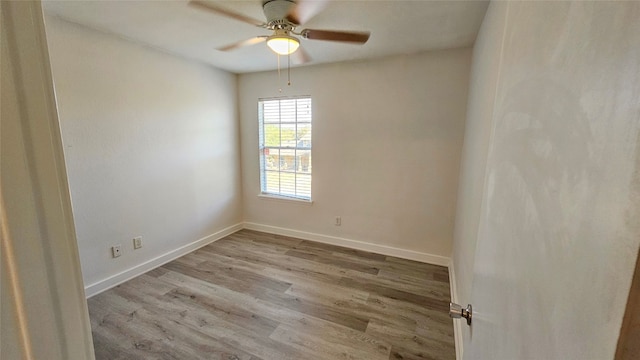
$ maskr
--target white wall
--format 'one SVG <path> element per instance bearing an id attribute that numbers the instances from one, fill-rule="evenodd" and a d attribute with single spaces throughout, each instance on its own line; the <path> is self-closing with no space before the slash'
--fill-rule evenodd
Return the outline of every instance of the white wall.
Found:
<path id="1" fill-rule="evenodd" d="M 466 48 L 382 59 L 373 61 L 335 64 L 291 69 L 292 87 L 279 83 L 276 71 L 239 75 L 239 97 L 242 145 L 242 165 L 245 221 L 265 225 L 339 238 L 352 240 L 416 252 L 450 257 L 460 156 L 463 135 L 471 50 Z M 311 94 L 313 105 L 313 159 L 312 206 L 260 198 L 258 146 L 257 98 Z M 342 216 L 342 227 L 334 226 L 334 216 Z M 356 243 L 341 242 L 352 247 Z"/>
<path id="2" fill-rule="evenodd" d="M 97 291 L 111 277 L 196 241 L 242 221 L 240 174 L 235 75 L 198 63 L 178 58 L 48 16 L 46 22 L 68 174 L 85 285 Z M 110 246 L 121 243 L 124 251 L 120 258 L 111 259 Z M 133 236 L 143 236 L 144 247 L 133 252 L 132 240 Z"/>
<path id="3" fill-rule="evenodd" d="M 471 336 L 465 338 L 465 359 L 609 359 L 613 358 L 640 239 L 640 40 L 640 3 L 636 2 L 523 2 L 491 3 L 474 54 L 474 69 L 486 74 L 474 74 L 470 95 L 470 104 L 488 101 L 496 106 L 469 115 L 467 126 L 478 130 L 466 132 L 465 147 L 484 149 L 490 132 L 488 156 L 465 153 L 463 177 L 483 172 L 474 167 L 485 165 L 486 179 L 478 218 L 476 196 L 460 202 L 474 205 L 469 213 L 460 212 L 459 226 L 464 229 L 456 239 L 456 269 L 475 269 L 470 289 L 467 275 L 463 287 L 470 297 L 461 301 L 473 303 L 475 313 Z M 468 252 L 459 257 L 458 250 L 467 246 L 476 250 L 474 260 Z M 476 188 L 461 185 L 461 196 Z M 483 64 L 498 58 L 498 66 Z M 460 183 L 467 184 L 477 179 L 463 178 Z"/>

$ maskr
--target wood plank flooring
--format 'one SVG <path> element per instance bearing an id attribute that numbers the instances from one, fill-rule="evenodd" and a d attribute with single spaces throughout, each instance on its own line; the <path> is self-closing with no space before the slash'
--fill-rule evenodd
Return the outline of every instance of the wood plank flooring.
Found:
<path id="1" fill-rule="evenodd" d="M 452 320 L 448 317 L 449 287 L 447 268 L 392 257 L 254 231 L 242 230 L 88 300 L 94 342 L 97 359 L 191 359 L 262 360 L 309 359 L 318 360 L 349 359 L 375 360 L 390 359 L 455 359 Z"/>

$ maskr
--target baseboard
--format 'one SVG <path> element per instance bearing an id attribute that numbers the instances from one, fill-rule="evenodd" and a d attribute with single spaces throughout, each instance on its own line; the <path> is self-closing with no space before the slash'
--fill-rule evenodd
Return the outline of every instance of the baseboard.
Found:
<path id="1" fill-rule="evenodd" d="M 248 222 L 244 222 L 244 228 L 247 229 L 286 236 L 328 244 L 341 246 L 364 251 L 411 260 L 442 266 L 448 266 L 450 262 L 450 258 L 443 256 L 392 247 L 343 238 L 324 235 L 296 230 Z"/>
<path id="2" fill-rule="evenodd" d="M 131 268 L 85 287 L 85 296 L 89 298 L 147 272 L 162 265 L 178 258 L 231 234 L 235 233 L 243 228 L 243 223 L 238 223 L 178 248 Z"/>
<path id="3" fill-rule="evenodd" d="M 344 238 L 330 236 L 290 229 L 254 223 L 247 222 L 236 224 L 176 249 L 170 251 L 155 258 L 85 287 L 85 296 L 89 298 L 171 261 L 236 232 L 244 228 L 252 230 L 287 236 L 360 250 L 443 266 L 450 266 L 450 259 L 443 256 L 363 242 Z"/>
<path id="4" fill-rule="evenodd" d="M 456 356 L 456 360 L 463 360 L 463 338 L 462 331 L 463 321 L 453 321 L 454 331 L 454 337 Z M 450 287 L 451 297 L 451 302 L 458 303 L 457 287 L 457 283 L 455 275 L 455 269 L 452 258 L 448 266 L 449 270 Z"/>

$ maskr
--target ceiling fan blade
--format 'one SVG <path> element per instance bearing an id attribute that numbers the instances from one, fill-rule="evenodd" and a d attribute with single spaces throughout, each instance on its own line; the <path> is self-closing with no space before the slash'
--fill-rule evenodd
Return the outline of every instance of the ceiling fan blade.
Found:
<path id="1" fill-rule="evenodd" d="M 191 0 L 188 4 L 193 7 L 203 10 L 214 12 L 252 25 L 260 27 L 266 27 L 266 24 L 263 22 L 241 14 L 234 12 L 218 6 L 212 3 L 207 1 L 197 0 Z"/>
<path id="2" fill-rule="evenodd" d="M 294 52 L 291 56 L 296 64 L 302 64 L 307 63 L 312 61 L 312 60 L 309 54 L 301 47 L 299 47 L 296 52 Z"/>
<path id="3" fill-rule="evenodd" d="M 357 43 L 363 44 L 367 42 L 370 36 L 370 32 L 356 32 L 338 31 L 320 30 L 310 29 L 306 29 L 302 31 L 302 36 L 308 39 L 317 40 L 323 40 L 344 42 Z"/>
<path id="4" fill-rule="evenodd" d="M 328 4 L 329 0 L 298 0 L 294 6 L 290 10 L 286 17 L 287 20 L 292 23 L 298 25 L 304 24 L 324 9 Z"/>
<path id="5" fill-rule="evenodd" d="M 259 36 L 257 37 L 256 37 L 241 41 L 231 44 L 218 48 L 217 49 L 217 50 L 222 51 L 228 51 L 235 50 L 235 49 L 243 47 L 257 44 L 266 40 L 268 36 Z"/>

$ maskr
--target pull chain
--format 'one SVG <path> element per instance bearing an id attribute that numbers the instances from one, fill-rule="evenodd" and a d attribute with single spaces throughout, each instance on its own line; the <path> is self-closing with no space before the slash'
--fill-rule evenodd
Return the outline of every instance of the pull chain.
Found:
<path id="1" fill-rule="evenodd" d="M 278 84 L 282 83 L 281 82 L 281 79 L 280 74 L 281 76 L 280 65 L 280 56 L 281 55 L 277 54 L 277 58 L 278 74 Z M 282 92 L 282 88 L 279 88 L 279 92 L 281 93 Z"/>
<path id="2" fill-rule="evenodd" d="M 291 75 L 290 77 L 291 60 L 290 43 L 288 43 L 288 48 L 289 50 L 287 56 L 287 85 L 291 87 Z M 281 84 L 281 71 L 280 54 L 277 54 L 278 79 L 278 84 Z M 280 87 L 279 86 L 279 90 L 280 94 L 282 92 L 282 88 Z"/>
<path id="3" fill-rule="evenodd" d="M 290 75 L 290 58 L 291 52 L 290 50 L 291 42 L 287 42 L 289 50 L 288 53 L 287 57 L 288 65 L 287 63 L 288 81 L 288 86 L 291 86 Z"/>

